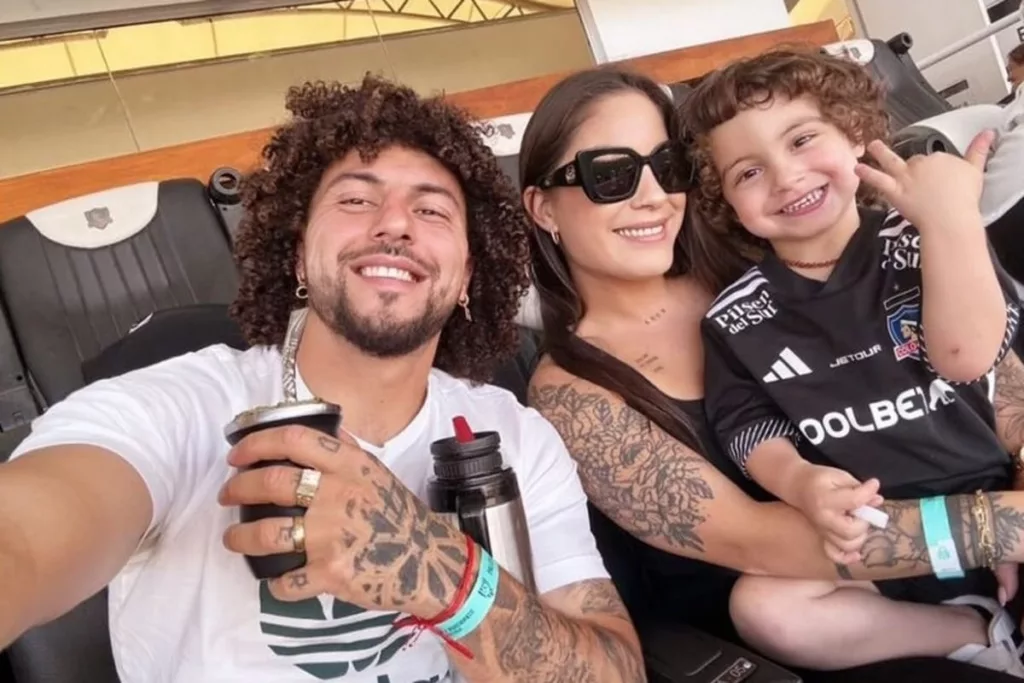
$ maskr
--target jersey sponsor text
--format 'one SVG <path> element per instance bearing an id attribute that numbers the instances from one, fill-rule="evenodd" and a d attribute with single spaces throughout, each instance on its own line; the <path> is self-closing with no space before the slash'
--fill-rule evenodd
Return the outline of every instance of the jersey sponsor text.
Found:
<path id="1" fill-rule="evenodd" d="M 832 411 L 819 418 L 808 418 L 801 421 L 797 427 L 810 444 L 820 445 L 827 439 L 842 439 L 854 432 L 867 433 L 891 428 L 902 422 L 920 419 L 940 408 L 954 403 L 956 399 L 955 390 L 942 378 L 935 378 L 927 388 L 913 387 L 900 392 L 894 399 L 883 399 L 870 402 L 865 410 L 850 406 L 837 411 Z"/>
<path id="2" fill-rule="evenodd" d="M 905 231 L 894 237 L 885 237 L 882 250 L 881 268 L 898 271 L 920 268 L 920 235 L 915 231 Z"/>
<path id="3" fill-rule="evenodd" d="M 845 355 L 837 358 L 829 365 L 830 369 L 839 367 L 871 358 L 880 352 L 882 348 L 880 344 L 876 344 L 868 349 Z"/>
<path id="4" fill-rule="evenodd" d="M 771 298 L 769 292 L 764 290 L 756 298 L 739 301 L 715 312 L 712 318 L 720 328 L 731 334 L 735 334 L 772 318 L 777 314 L 778 310 Z"/>

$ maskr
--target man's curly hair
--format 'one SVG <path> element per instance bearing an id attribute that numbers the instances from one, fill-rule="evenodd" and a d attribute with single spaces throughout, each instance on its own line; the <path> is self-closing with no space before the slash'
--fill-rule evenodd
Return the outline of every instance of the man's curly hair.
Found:
<path id="1" fill-rule="evenodd" d="M 454 376 L 487 382 L 501 362 L 515 354 L 520 336 L 514 319 L 529 282 L 529 224 L 514 185 L 500 169 L 494 155 L 483 141 L 484 128 L 465 112 L 440 97 L 423 99 L 410 89 L 367 74 L 360 88 L 321 82 L 290 88 L 285 103 L 293 119 L 278 130 L 263 151 L 264 166 L 246 177 L 240 190 L 245 211 L 233 248 L 240 272 L 240 287 L 230 311 L 250 344 L 281 345 L 291 311 L 303 304 L 295 297 L 297 250 L 305 229 L 312 198 L 327 168 L 355 149 L 367 163 L 384 149 L 396 145 L 423 151 L 437 159 L 459 180 L 466 199 L 468 243 L 474 273 L 468 289 L 472 322 L 459 312 L 451 316 L 442 331 L 434 365 Z"/>
<path id="2" fill-rule="evenodd" d="M 775 49 L 754 57 L 739 60 L 706 77 L 689 95 L 682 108 L 687 135 L 692 139 L 692 152 L 699 175 L 699 188 L 694 196 L 699 214 L 708 228 L 727 235 L 748 256 L 757 260 L 767 247 L 767 243 L 745 231 L 725 199 L 719 175 L 711 160 L 709 138 L 712 131 L 746 110 L 767 105 L 779 97 L 790 99 L 810 97 L 816 101 L 825 120 L 834 125 L 852 141 L 866 144 L 876 139 L 888 140 L 890 124 L 884 101 L 884 87 L 859 65 L 817 49 Z M 861 182 L 858 199 L 866 205 L 876 204 L 879 200 L 871 188 Z"/>

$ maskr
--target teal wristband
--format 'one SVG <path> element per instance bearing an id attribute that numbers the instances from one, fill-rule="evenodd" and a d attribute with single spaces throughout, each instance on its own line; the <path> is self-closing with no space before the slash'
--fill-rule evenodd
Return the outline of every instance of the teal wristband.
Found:
<path id="1" fill-rule="evenodd" d="M 499 568 L 493 557 L 482 548 L 479 548 L 481 564 L 474 586 L 463 606 L 452 617 L 438 625 L 439 629 L 455 640 L 462 639 L 478 628 L 493 606 L 496 596 L 500 574 Z"/>
<path id="2" fill-rule="evenodd" d="M 942 495 L 919 500 L 919 507 L 926 544 L 934 574 L 941 580 L 963 578 L 964 574 L 951 533 L 945 499 Z"/>

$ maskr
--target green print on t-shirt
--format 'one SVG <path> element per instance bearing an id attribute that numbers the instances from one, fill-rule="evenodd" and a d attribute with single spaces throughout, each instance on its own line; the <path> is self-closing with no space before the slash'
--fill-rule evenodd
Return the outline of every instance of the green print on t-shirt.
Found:
<path id="1" fill-rule="evenodd" d="M 289 658 L 313 654 L 321 655 L 321 661 L 314 663 L 296 662 L 295 666 L 321 680 L 338 679 L 355 672 L 362 672 L 390 661 L 412 637 L 412 630 L 399 635 L 395 625 L 400 613 L 369 613 L 360 607 L 329 597 L 313 598 L 298 602 L 286 602 L 276 599 L 270 592 L 265 581 L 260 583 L 261 632 L 269 636 L 273 636 L 276 642 L 268 647 L 278 656 Z M 331 642 L 305 642 L 329 637 Z M 289 623 L 283 623 L 276 617 L 286 619 Z M 307 622 L 297 626 L 297 621 Z"/>

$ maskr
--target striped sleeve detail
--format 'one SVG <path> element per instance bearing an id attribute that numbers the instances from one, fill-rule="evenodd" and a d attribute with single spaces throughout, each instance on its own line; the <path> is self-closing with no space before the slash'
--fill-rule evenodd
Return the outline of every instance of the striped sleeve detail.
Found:
<path id="1" fill-rule="evenodd" d="M 705 315 L 706 319 L 712 320 L 717 315 L 731 306 L 741 301 L 756 297 L 768 282 L 759 269 L 755 267 L 749 270 L 741 277 L 721 292 L 712 303 Z"/>
<path id="2" fill-rule="evenodd" d="M 728 446 L 727 451 L 729 456 L 743 472 L 747 476 L 746 464 L 750 454 L 761 443 L 777 438 L 789 438 L 795 441 L 800 436 L 794 424 L 787 419 L 773 418 L 768 418 L 744 428 L 734 436 Z"/>
<path id="3" fill-rule="evenodd" d="M 1006 308 L 1007 322 L 1003 339 L 995 360 L 990 368 L 976 379 L 969 382 L 959 382 L 942 377 L 951 385 L 969 385 L 987 378 L 990 373 L 1001 363 L 1007 353 L 1011 348 L 1019 330 L 1021 308 L 1015 302 L 1008 302 Z M 920 341 L 921 358 L 925 364 L 929 372 L 937 376 L 941 376 L 934 368 L 928 356 L 925 331 L 922 324 L 919 335 Z"/>
<path id="4" fill-rule="evenodd" d="M 1002 343 L 995 363 L 993 363 L 992 369 L 1002 361 L 1005 356 L 1010 350 L 1019 331 L 1020 315 L 1021 311 L 1019 305 L 1013 302 L 1007 303 L 1007 324 Z"/>

